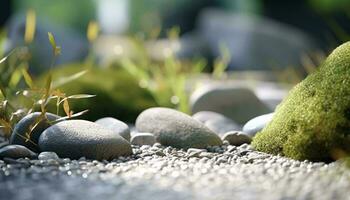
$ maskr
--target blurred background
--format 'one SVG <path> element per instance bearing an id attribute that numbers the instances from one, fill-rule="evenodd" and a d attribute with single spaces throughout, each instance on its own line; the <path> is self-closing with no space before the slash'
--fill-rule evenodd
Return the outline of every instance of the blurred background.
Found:
<path id="1" fill-rule="evenodd" d="M 191 96 L 199 86 L 208 85 L 223 85 L 248 89 L 254 93 L 271 112 L 283 98 L 289 89 L 317 67 L 332 49 L 350 39 L 350 0 L 195 0 L 191 1 L 177 0 L 59 0 L 52 1 L 42 0 L 2 0 L 0 10 L 1 50 L 3 56 L 16 47 L 25 46 L 30 53 L 29 70 L 31 76 L 40 82 L 50 68 L 54 68 L 58 78 L 70 75 L 89 68 L 90 73 L 73 83 L 63 87 L 68 93 L 92 93 L 98 96 L 93 100 L 84 100 L 77 103 L 72 102 L 72 107 L 76 110 L 88 107 L 91 111 L 86 118 L 97 119 L 103 116 L 110 115 L 132 122 L 141 110 L 148 107 L 158 105 L 178 108 L 185 112 L 192 113 L 196 99 Z M 47 38 L 47 32 L 53 32 L 57 43 L 61 48 L 61 52 L 52 67 L 52 48 Z M 34 27 L 33 38 L 29 39 L 25 37 L 29 24 Z M 248 118 L 262 113 L 252 113 Z M 106 106 L 106 101 L 114 104 Z M 242 122 L 246 119 L 233 119 Z M 21 87 L 20 81 L 17 86 Z"/>
<path id="2" fill-rule="evenodd" d="M 63 0 L 57 0 L 50 2 L 43 0 L 3 0 L 1 4 L 0 21 L 2 29 L 6 29 L 11 47 L 22 42 L 25 26 L 25 14 L 30 8 L 37 13 L 37 38 L 48 30 L 54 33 L 61 44 L 63 52 L 59 62 L 68 62 L 78 60 L 86 56 L 88 43 L 85 34 L 89 21 L 96 20 L 100 26 L 101 36 L 107 36 L 103 39 L 116 40 L 117 37 L 139 34 L 149 35 L 159 30 L 159 38 L 167 37 L 166 32 L 173 27 L 178 27 L 182 43 L 181 48 L 177 49 L 179 56 L 188 57 L 202 55 L 209 59 L 217 58 L 220 43 L 225 43 L 233 56 L 230 63 L 230 69 L 256 69 L 267 68 L 272 66 L 281 67 L 300 64 L 300 55 L 317 50 L 329 51 L 340 43 L 348 40 L 350 2 L 346 0 L 288 0 L 283 2 L 276 0 L 199 0 L 190 2 L 183 0 L 103 0 L 96 1 L 90 0 L 79 0 L 75 1 Z M 106 57 L 110 50 L 107 46 L 109 42 L 102 39 L 99 47 L 105 50 L 97 49 L 99 56 Z M 109 39 L 108 36 L 115 36 Z M 45 65 L 38 61 L 40 65 Z"/>

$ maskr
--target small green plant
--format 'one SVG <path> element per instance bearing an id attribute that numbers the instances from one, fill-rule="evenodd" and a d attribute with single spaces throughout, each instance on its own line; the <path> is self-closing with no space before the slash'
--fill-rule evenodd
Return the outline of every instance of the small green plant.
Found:
<path id="1" fill-rule="evenodd" d="M 99 34 L 100 29 L 98 23 L 95 21 L 90 21 L 87 28 L 86 36 L 90 44 L 92 46 L 94 42 L 97 38 Z M 85 61 L 85 65 L 90 68 L 94 65 L 95 60 L 95 56 L 94 55 L 91 47 L 90 48 L 88 52 L 88 56 L 87 54 Z"/>
<path id="2" fill-rule="evenodd" d="M 195 82 L 189 87 L 188 82 L 191 78 L 195 78 L 202 73 L 203 73 L 207 65 L 207 61 L 203 58 L 196 58 L 188 60 L 181 60 L 177 58 L 175 54 L 176 50 L 180 48 L 179 36 L 180 30 L 178 27 L 174 27 L 167 32 L 168 46 L 163 49 L 156 49 L 158 55 L 162 55 L 162 59 L 153 59 L 147 47 L 148 42 L 155 42 L 160 32 L 160 29 L 155 29 L 149 34 L 150 38 L 146 43 L 144 39 L 137 38 L 132 38 L 133 43 L 136 50 L 136 58 L 132 59 L 125 58 L 120 61 L 120 65 L 133 76 L 139 82 L 139 86 L 148 90 L 152 95 L 159 106 L 170 107 L 175 108 L 186 113 L 190 113 L 189 100 L 190 88 L 194 88 L 199 84 Z M 231 58 L 228 48 L 224 44 L 220 44 L 220 50 L 221 56 L 216 59 L 213 64 L 213 69 L 211 76 L 216 79 L 222 79 L 226 77 L 226 70 Z"/>
<path id="3" fill-rule="evenodd" d="M 215 60 L 214 62 L 212 76 L 217 79 L 221 79 L 225 77 L 224 76 L 228 75 L 226 74 L 226 70 L 231 59 L 230 53 L 228 48 L 222 42 L 219 47 L 221 55 L 221 56 L 216 59 Z"/>
<path id="4" fill-rule="evenodd" d="M 133 42 L 138 52 L 138 58 L 133 60 L 126 58 L 121 61 L 121 66 L 138 80 L 139 86 L 146 89 L 151 93 L 158 105 L 175 108 L 183 112 L 189 113 L 189 102 L 188 92 L 186 86 L 186 81 L 192 76 L 197 75 L 203 71 L 206 65 L 206 61 L 203 59 L 196 59 L 189 61 L 181 61 L 177 59 L 172 49 L 169 48 L 163 49 L 165 57 L 162 61 L 153 60 L 148 54 L 144 40 L 134 37 Z M 168 36 L 170 43 L 177 44 L 178 40 L 179 29 L 176 27 L 168 31 Z M 157 37 L 153 34 L 153 38 Z"/>
<path id="5" fill-rule="evenodd" d="M 64 110 L 66 116 L 59 119 L 60 120 L 79 116 L 85 113 L 86 111 L 74 113 L 70 110 L 69 101 L 72 99 L 78 99 L 95 97 L 94 95 L 86 94 L 67 95 L 59 89 L 61 85 L 72 81 L 80 77 L 86 73 L 86 71 L 80 72 L 68 77 L 59 79 L 58 81 L 53 81 L 51 74 L 47 79 L 43 87 L 40 85 L 36 85 L 28 71 L 29 65 L 30 53 L 25 45 L 24 47 L 18 47 L 0 60 L 0 128 L 6 138 L 9 138 L 13 130 L 14 125 L 24 116 L 36 111 L 40 111 L 41 115 L 37 119 L 28 132 L 25 137 L 26 141 L 31 143 L 30 136 L 35 127 L 46 117 L 45 113 L 48 112 L 48 105 L 52 100 L 56 100 L 56 108 L 55 112 L 58 114 L 60 107 Z M 33 40 L 35 32 L 35 13 L 28 11 L 25 35 L 25 41 L 27 45 Z M 48 33 L 48 38 L 53 50 L 53 57 L 51 67 L 54 66 L 56 58 L 60 55 L 61 49 L 56 43 L 55 39 L 52 33 Z"/>

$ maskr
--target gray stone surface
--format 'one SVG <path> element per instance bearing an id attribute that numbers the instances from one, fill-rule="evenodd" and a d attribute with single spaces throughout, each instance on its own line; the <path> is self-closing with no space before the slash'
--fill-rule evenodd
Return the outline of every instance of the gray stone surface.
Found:
<path id="1" fill-rule="evenodd" d="M 269 108 L 257 98 L 257 97 L 251 90 L 246 87 L 231 85 L 204 85 L 196 90 L 190 97 L 190 102 L 192 113 L 196 113 L 200 111 L 211 111 L 216 112 L 222 114 L 227 117 L 240 124 L 244 124 L 250 119 L 256 116 L 267 113 L 271 112 L 270 108 Z"/>
<path id="2" fill-rule="evenodd" d="M 271 155 L 255 151 L 248 145 L 235 146 L 225 145 L 205 150 L 199 149 L 190 149 L 186 151 L 170 147 L 166 147 L 156 144 L 152 146 L 133 147 L 134 154 L 128 157 L 120 157 L 109 162 L 83 159 L 76 160 L 60 159 L 55 162 L 48 160 L 37 160 L 19 159 L 15 162 L 11 163 L 0 160 L 0 199 L 15 200 L 79 199 L 89 200 L 104 199 L 137 199 L 174 200 L 178 199 L 191 200 L 233 199 L 256 200 L 294 200 L 298 199 L 319 200 L 348 200 L 350 195 L 350 170 L 341 162 L 329 163 L 316 163 L 305 161 L 301 162 L 278 156 Z M 190 156 L 195 152 L 199 152 L 198 156 Z"/>
<path id="3" fill-rule="evenodd" d="M 0 142 L 0 148 L 4 147 L 10 144 L 9 143 L 8 141 L 2 141 L 4 142 Z"/>
<path id="4" fill-rule="evenodd" d="M 237 130 L 241 130 L 241 127 L 236 123 L 232 120 L 219 113 L 214 112 L 210 111 L 201 111 L 196 113 L 191 117 L 203 123 L 211 130 L 219 135 L 221 135 L 229 131 Z"/>
<path id="5" fill-rule="evenodd" d="M 204 148 L 210 146 L 221 145 L 222 143 L 221 139 L 213 132 L 210 130 L 203 124 L 189 116 L 185 114 L 175 110 L 167 108 L 151 108 L 142 112 L 138 117 L 136 121 L 136 127 L 139 132 L 149 132 L 154 134 L 158 142 L 159 142 L 163 145 L 176 147 L 183 148 Z"/>
<path id="6" fill-rule="evenodd" d="M 111 130 L 115 133 L 121 136 L 128 141 L 130 141 L 130 131 L 129 126 L 125 123 L 117 119 L 110 117 L 104 117 L 106 118 L 102 118 L 94 122 L 101 125 Z"/>
<path id="7" fill-rule="evenodd" d="M 209 47 L 209 51 L 212 52 L 213 57 L 221 57 L 220 45 L 224 44 L 230 54 L 231 58 L 229 65 L 229 69 L 240 69 L 244 70 L 259 69 L 265 69 L 272 70 L 275 68 L 286 68 L 292 66 L 301 66 L 301 58 L 304 54 L 317 50 L 317 46 L 311 37 L 301 30 L 294 27 L 262 16 L 243 14 L 239 12 L 231 12 L 215 9 L 208 9 L 201 12 L 198 22 L 199 31 Z"/>
<path id="8" fill-rule="evenodd" d="M 248 121 L 243 127 L 243 132 L 252 137 L 254 137 L 255 136 L 257 132 L 261 131 L 272 119 L 274 113 L 271 113 L 259 116 L 258 116 Z"/>
<path id="9" fill-rule="evenodd" d="M 138 146 L 147 145 L 154 145 L 152 144 L 156 143 L 156 139 L 154 135 L 151 133 L 137 133 L 132 136 L 131 140 L 130 140 L 132 145 L 140 145 Z"/>
<path id="10" fill-rule="evenodd" d="M 33 158 L 37 157 L 37 154 L 30 150 L 24 146 L 20 145 L 8 145 L 6 146 L 1 148 L 0 151 L 0 159 L 5 158 L 5 157 L 15 159 L 28 157 L 26 158 Z"/>
<path id="11" fill-rule="evenodd" d="M 38 159 L 41 160 L 48 160 L 50 159 L 57 160 L 59 159 L 58 155 L 54 152 L 44 151 L 45 152 L 41 152 L 38 156 Z"/>
<path id="12" fill-rule="evenodd" d="M 226 133 L 222 136 L 222 140 L 226 140 L 232 145 L 239 146 L 246 143 L 246 144 L 250 144 L 252 139 L 251 138 L 251 137 L 242 132 L 238 131 L 231 131 Z"/>
<path id="13" fill-rule="evenodd" d="M 39 146 L 42 151 L 52 151 L 56 153 L 61 157 L 66 158 L 78 158 L 83 157 L 100 160 L 105 159 L 107 160 L 115 158 L 119 156 L 128 155 L 132 154 L 130 143 L 120 136 L 114 133 L 110 130 L 98 124 L 92 122 L 81 120 L 68 120 L 56 124 L 45 130 L 41 135 L 39 139 Z"/>
<path id="14" fill-rule="evenodd" d="M 40 135 L 45 129 L 51 126 L 52 122 L 60 118 L 59 116 L 50 113 L 46 113 L 46 119 L 43 119 L 33 130 L 30 134 L 29 140 L 27 142 L 28 137 L 26 134 L 30 133 L 30 128 L 34 126 L 41 114 L 40 112 L 34 112 L 22 118 L 15 126 L 10 138 L 10 144 L 16 144 L 25 146 L 33 151 L 37 152 L 39 151 L 38 146 L 37 146 Z"/>

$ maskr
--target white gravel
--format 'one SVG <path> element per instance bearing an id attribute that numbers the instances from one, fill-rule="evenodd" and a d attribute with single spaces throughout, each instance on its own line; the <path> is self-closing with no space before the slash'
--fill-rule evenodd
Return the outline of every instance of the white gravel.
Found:
<path id="1" fill-rule="evenodd" d="M 350 199 L 350 169 L 339 162 L 328 164 L 323 163 L 301 162 L 278 156 L 273 156 L 252 150 L 250 146 L 245 144 L 239 147 L 227 145 L 200 150 L 192 149 L 186 151 L 169 147 L 163 147 L 157 143 L 152 146 L 133 147 L 134 155 L 130 157 L 117 159 L 110 162 L 104 161 L 93 161 L 84 159 L 76 160 L 64 159 L 32 160 L 24 159 L 0 161 L 0 199 L 12 199 L 25 200 L 34 199 L 43 200 L 82 199 L 86 200 L 107 199 L 204 199 L 242 199 L 246 200 L 255 199 L 283 200 L 302 199 Z"/>

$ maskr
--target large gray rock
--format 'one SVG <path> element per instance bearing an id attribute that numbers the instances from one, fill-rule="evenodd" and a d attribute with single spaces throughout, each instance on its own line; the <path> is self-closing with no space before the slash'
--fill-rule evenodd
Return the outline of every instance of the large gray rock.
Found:
<path id="1" fill-rule="evenodd" d="M 237 123 L 221 114 L 215 112 L 209 111 L 201 111 L 199 112 L 194 114 L 192 117 L 197 120 L 203 123 L 211 130 L 219 135 L 221 135 L 229 131 L 236 131 L 241 130 L 241 128 Z"/>
<path id="2" fill-rule="evenodd" d="M 125 123 L 121 121 L 111 117 L 104 117 L 106 118 L 102 118 L 94 122 L 101 125 L 111 130 L 115 133 L 121 136 L 128 141 L 130 141 L 130 131 L 129 126 Z"/>
<path id="3" fill-rule="evenodd" d="M 50 113 L 46 113 L 46 119 L 42 119 L 39 124 L 35 127 L 31 133 L 30 132 L 30 128 L 33 127 L 39 118 L 41 114 L 40 112 L 35 112 L 26 116 L 19 121 L 15 126 L 10 138 L 10 144 L 15 144 L 22 145 L 32 150 L 33 151 L 38 152 L 39 150 L 38 146 L 37 146 L 40 135 L 46 128 L 50 127 L 52 123 L 56 120 L 60 118 L 61 117 Z M 26 140 L 29 139 L 28 141 Z"/>
<path id="4" fill-rule="evenodd" d="M 51 151 L 57 153 L 59 157 L 77 159 L 81 157 L 85 157 L 89 159 L 95 159 L 100 160 L 104 159 L 108 160 L 116 158 L 120 156 L 126 156 L 132 154 L 131 144 L 123 138 L 112 131 L 98 124 L 92 122 L 81 120 L 70 120 L 58 123 L 45 130 L 41 135 L 39 139 L 39 146 L 42 151 Z"/>
<path id="5" fill-rule="evenodd" d="M 261 16 L 247 15 L 239 13 L 226 12 L 221 10 L 208 9 L 203 11 L 199 17 L 198 23 L 199 31 L 208 45 L 213 57 L 218 57 L 222 54 L 220 50 L 221 43 L 228 48 L 231 58 L 229 65 L 229 69 L 241 69 L 245 70 L 258 69 L 263 69 L 284 68 L 292 66 L 301 66 L 301 57 L 305 54 L 318 49 L 311 37 L 304 32 L 294 27 Z"/>
<path id="6" fill-rule="evenodd" d="M 151 108 L 146 110 L 139 115 L 136 121 L 136 127 L 139 132 L 149 132 L 154 134 L 158 142 L 166 146 L 171 146 L 179 148 L 204 148 L 208 146 L 212 146 L 221 145 L 222 143 L 221 139 L 213 132 L 210 130 L 203 124 L 189 116 L 185 114 L 172 109 L 166 108 L 159 108 Z"/>
<path id="7" fill-rule="evenodd" d="M 243 127 L 243 132 L 252 137 L 254 137 L 255 136 L 257 132 L 261 131 L 272 119 L 274 113 L 271 113 L 259 116 L 258 116 L 248 121 Z"/>
<path id="8" fill-rule="evenodd" d="M 191 96 L 190 101 L 192 113 L 196 113 L 200 111 L 211 111 L 216 112 L 222 114 L 227 117 L 240 124 L 246 123 L 247 121 L 255 116 L 271 112 L 270 108 L 259 100 L 255 94 L 249 89 L 244 87 L 231 85 L 206 85 L 196 90 Z"/>
<path id="9" fill-rule="evenodd" d="M 0 149 L 0 159 L 6 158 L 4 157 L 15 159 L 28 157 L 26 158 L 36 158 L 37 156 L 37 154 L 33 152 L 24 146 L 20 145 L 9 145 Z"/>

